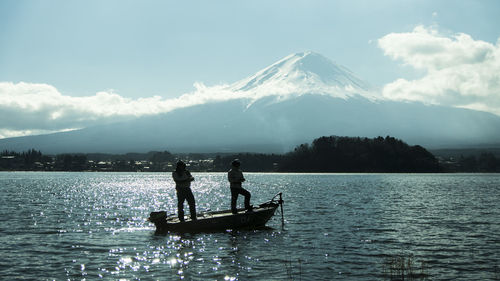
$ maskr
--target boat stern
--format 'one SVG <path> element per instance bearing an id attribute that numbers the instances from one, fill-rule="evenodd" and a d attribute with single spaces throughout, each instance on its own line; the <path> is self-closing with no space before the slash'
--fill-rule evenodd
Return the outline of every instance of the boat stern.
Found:
<path id="1" fill-rule="evenodd" d="M 153 223 L 154 223 L 157 228 L 164 226 L 167 222 L 166 223 L 167 213 L 164 211 L 160 211 L 158 212 L 151 212 L 149 217 L 148 220 L 149 221 Z"/>

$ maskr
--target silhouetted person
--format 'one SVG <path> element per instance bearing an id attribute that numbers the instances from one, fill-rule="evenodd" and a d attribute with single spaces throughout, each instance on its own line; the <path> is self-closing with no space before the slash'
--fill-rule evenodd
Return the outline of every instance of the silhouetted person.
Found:
<path id="1" fill-rule="evenodd" d="M 250 204 L 251 193 L 246 190 L 242 188 L 242 184 L 245 180 L 242 172 L 239 167 L 240 167 L 240 163 L 238 159 L 236 159 L 231 163 L 232 167 L 228 173 L 228 179 L 230 183 L 231 197 L 231 210 L 234 215 L 238 212 L 236 207 L 237 203 L 237 199 L 239 194 L 244 195 L 245 199 L 245 208 L 247 211 L 251 211 L 252 207 Z"/>
<path id="2" fill-rule="evenodd" d="M 195 201 L 194 196 L 190 187 L 192 181 L 194 181 L 194 178 L 186 168 L 186 164 L 182 161 L 178 161 L 176 166 L 176 170 L 172 174 L 173 179 L 176 184 L 176 190 L 178 202 L 178 216 L 180 221 L 184 222 L 184 202 L 186 199 L 189 205 L 191 219 L 196 221 L 196 212 Z"/>

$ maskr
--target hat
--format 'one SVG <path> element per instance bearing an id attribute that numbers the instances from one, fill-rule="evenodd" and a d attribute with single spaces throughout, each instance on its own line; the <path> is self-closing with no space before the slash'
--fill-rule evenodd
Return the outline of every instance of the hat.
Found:
<path id="1" fill-rule="evenodd" d="M 179 160 L 176 165 L 177 165 L 177 168 L 184 167 L 186 167 L 186 164 L 181 160 Z"/>
<path id="2" fill-rule="evenodd" d="M 231 165 L 235 167 L 239 167 L 241 163 L 240 162 L 238 159 L 234 159 L 231 164 Z"/>

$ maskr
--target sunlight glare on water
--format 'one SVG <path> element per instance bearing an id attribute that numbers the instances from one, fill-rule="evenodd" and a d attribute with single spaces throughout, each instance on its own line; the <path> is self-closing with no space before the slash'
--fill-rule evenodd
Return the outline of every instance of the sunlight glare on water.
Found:
<path id="1" fill-rule="evenodd" d="M 156 235 L 154 226 L 145 220 L 151 211 L 165 210 L 170 216 L 177 213 L 175 187 L 169 173 L 31 173 L 0 173 L 1 244 L 0 277 L 7 279 L 116 279 L 253 280 L 320 280 L 331 279 L 372 280 L 384 279 L 383 266 L 385 259 L 398 255 L 412 256 L 419 266 L 423 260 L 429 279 L 494 280 L 499 277 L 500 215 L 498 204 L 500 197 L 500 175 L 412 174 L 274 174 L 246 173 L 245 187 L 251 192 L 253 204 L 267 201 L 279 192 L 283 192 L 285 225 L 282 226 L 279 212 L 268 223 L 269 229 L 250 231 L 228 231 L 220 233 L 171 234 Z M 225 173 L 193 173 L 195 180 L 192 184 L 198 211 L 229 209 L 230 193 Z M 243 197 L 238 202 L 243 206 Z"/>

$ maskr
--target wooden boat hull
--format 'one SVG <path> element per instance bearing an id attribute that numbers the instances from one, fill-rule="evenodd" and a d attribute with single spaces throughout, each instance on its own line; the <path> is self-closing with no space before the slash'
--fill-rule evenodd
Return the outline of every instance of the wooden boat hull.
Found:
<path id="1" fill-rule="evenodd" d="M 231 210 L 208 212 L 198 214 L 197 220 L 187 220 L 181 223 L 177 217 L 167 217 L 165 212 L 151 212 L 149 220 L 155 224 L 157 232 L 178 232 L 182 233 L 207 232 L 213 232 L 224 231 L 230 229 L 255 229 L 260 227 L 264 227 L 267 222 L 274 214 L 276 209 L 280 204 L 275 202 L 270 202 L 259 205 L 261 206 L 254 208 L 252 212 L 247 212 L 243 209 L 238 210 L 238 214 L 232 214 Z"/>

